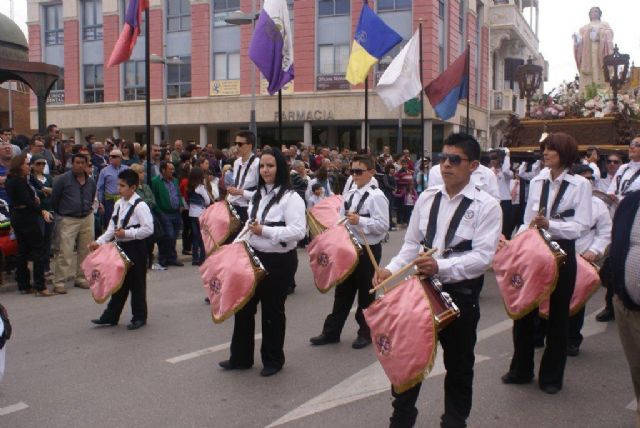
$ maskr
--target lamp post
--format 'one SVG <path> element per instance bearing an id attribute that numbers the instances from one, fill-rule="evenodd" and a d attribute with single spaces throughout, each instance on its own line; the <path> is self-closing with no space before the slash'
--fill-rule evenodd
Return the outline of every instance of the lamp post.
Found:
<path id="1" fill-rule="evenodd" d="M 255 27 L 255 22 L 259 15 L 255 12 L 256 6 L 256 0 L 252 0 L 252 6 L 251 13 L 245 13 L 241 11 L 237 11 L 231 12 L 225 20 L 225 22 L 231 25 L 245 25 L 252 24 L 252 34 Z M 251 99 L 250 122 L 249 129 L 257 136 L 256 111 L 256 85 L 255 81 L 256 67 L 252 60 L 251 63 Z"/>
<path id="2" fill-rule="evenodd" d="M 604 57 L 603 60 L 603 68 L 605 80 L 611 86 L 613 93 L 614 110 L 618 112 L 618 91 L 626 81 L 628 75 L 630 56 L 627 54 L 620 54 L 616 43 L 613 53 Z"/>
<path id="3" fill-rule="evenodd" d="M 164 139 L 169 143 L 168 115 L 168 105 L 167 98 L 168 100 L 167 87 L 167 80 L 168 74 L 167 69 L 167 65 L 180 65 L 184 63 L 177 57 L 168 58 L 165 56 L 161 56 L 157 54 L 150 54 L 150 63 L 159 63 L 163 65 L 163 95 L 164 117 L 163 123 Z M 151 137 L 149 135 L 149 141 L 151 141 Z"/>
<path id="4" fill-rule="evenodd" d="M 540 88 L 542 77 L 543 67 L 538 65 L 534 64 L 531 56 L 529 56 L 527 63 L 518 67 L 516 71 L 516 78 L 518 82 L 520 90 L 520 99 L 526 98 L 527 102 L 526 107 L 526 117 L 530 119 L 530 100 L 534 93 Z"/>

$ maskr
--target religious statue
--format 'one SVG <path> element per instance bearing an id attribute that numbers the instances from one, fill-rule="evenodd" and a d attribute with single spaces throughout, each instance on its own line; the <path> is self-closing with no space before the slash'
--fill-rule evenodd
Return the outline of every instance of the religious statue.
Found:
<path id="1" fill-rule="evenodd" d="M 578 34 L 573 34 L 574 46 L 574 54 L 580 77 L 580 88 L 581 92 L 585 91 L 587 87 L 593 84 L 604 87 L 605 83 L 603 68 L 603 58 L 613 53 L 613 31 L 608 23 L 601 21 L 602 13 L 600 7 L 592 7 L 589 12 L 590 23 L 580 28 Z"/>

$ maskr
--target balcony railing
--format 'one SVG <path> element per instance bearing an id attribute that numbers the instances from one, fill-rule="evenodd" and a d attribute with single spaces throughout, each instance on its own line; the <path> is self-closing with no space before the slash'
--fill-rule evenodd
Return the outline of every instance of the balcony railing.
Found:
<path id="1" fill-rule="evenodd" d="M 491 104 L 493 113 L 503 113 L 505 114 L 513 112 L 522 117 L 524 114 L 524 101 L 519 99 L 519 95 L 516 91 L 509 89 L 503 90 L 492 90 L 492 102 Z"/>
<path id="2" fill-rule="evenodd" d="M 513 0 L 505 0 L 503 1 L 495 1 L 489 11 L 489 20 L 492 31 L 497 30 L 505 30 L 523 41 L 527 46 L 531 52 L 538 52 L 539 41 L 534 31 L 524 17 L 520 8 Z"/>

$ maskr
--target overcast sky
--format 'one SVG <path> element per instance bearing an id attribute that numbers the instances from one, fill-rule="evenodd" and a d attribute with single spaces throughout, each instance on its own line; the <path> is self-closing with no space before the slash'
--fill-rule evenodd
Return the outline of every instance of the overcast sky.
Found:
<path id="1" fill-rule="evenodd" d="M 603 11 L 603 20 L 609 23 L 614 31 L 614 42 L 618 44 L 621 52 L 630 54 L 631 58 L 640 67 L 640 0 L 539 0 L 540 8 L 540 50 L 549 63 L 549 80 L 545 85 L 545 91 L 549 91 L 564 80 L 572 80 L 577 71 L 573 55 L 573 47 L 571 35 L 588 22 L 588 11 L 593 6 L 599 6 Z M 27 0 L 14 0 L 15 20 L 26 33 L 26 6 Z M 0 0 L 0 12 L 9 15 L 10 0 Z M 488 2 L 493 0 L 484 0 Z"/>

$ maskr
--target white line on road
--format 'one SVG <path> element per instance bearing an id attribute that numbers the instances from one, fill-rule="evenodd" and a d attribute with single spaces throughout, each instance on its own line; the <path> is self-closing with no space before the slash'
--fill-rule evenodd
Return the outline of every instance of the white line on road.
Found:
<path id="1" fill-rule="evenodd" d="M 229 349 L 231 342 L 227 342 L 222 344 L 188 353 L 164 360 L 169 363 L 174 364 L 182 362 L 202 356 L 214 353 L 222 350 Z M 258 340 L 262 338 L 262 334 L 260 333 L 255 335 L 255 340 Z"/>
<path id="2" fill-rule="evenodd" d="M 0 408 L 0 416 L 4 416 L 18 411 L 26 409 L 29 407 L 26 403 L 22 402 L 21 402 L 8 406 Z"/>
<path id="3" fill-rule="evenodd" d="M 637 409 L 637 400 L 633 399 L 626 407 L 626 409 L 633 411 L 636 411 Z"/>

